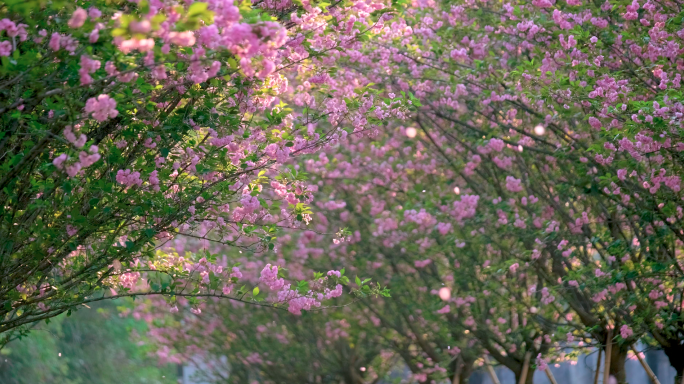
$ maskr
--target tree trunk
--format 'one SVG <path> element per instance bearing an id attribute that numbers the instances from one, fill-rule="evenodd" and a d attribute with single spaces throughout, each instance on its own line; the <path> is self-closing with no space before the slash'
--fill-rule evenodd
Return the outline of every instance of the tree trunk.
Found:
<path id="1" fill-rule="evenodd" d="M 663 347 L 663 350 L 667 356 L 671 365 L 676 371 L 675 379 L 674 380 L 674 384 L 682 384 L 684 381 L 684 345 L 680 345 L 680 340 L 672 340 L 670 343 L 670 347 Z"/>
<path id="2" fill-rule="evenodd" d="M 526 380 L 525 378 L 524 384 L 533 384 L 533 381 L 534 375 L 537 370 L 530 367 L 530 368 L 527 373 Z M 520 383 L 522 370 L 519 372 L 515 372 L 515 382 L 516 384 Z"/>
<path id="3" fill-rule="evenodd" d="M 627 346 L 622 346 L 617 343 L 613 343 L 611 352 L 611 356 L 609 374 L 617 379 L 617 384 L 628 384 L 625 368 L 625 363 L 627 356 L 629 350 Z"/>
<path id="4" fill-rule="evenodd" d="M 459 375 L 459 384 L 468 384 L 469 382 L 470 377 L 474 371 L 474 368 L 473 361 L 465 361 L 463 365 L 462 364 L 462 369 Z"/>

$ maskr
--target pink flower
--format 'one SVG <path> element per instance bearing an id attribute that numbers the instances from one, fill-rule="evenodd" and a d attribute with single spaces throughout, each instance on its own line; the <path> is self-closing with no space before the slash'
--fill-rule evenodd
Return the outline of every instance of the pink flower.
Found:
<path id="1" fill-rule="evenodd" d="M 76 10 L 67 24 L 70 28 L 79 28 L 83 25 L 87 18 L 87 13 L 84 9 L 79 7 Z"/>
<path id="2" fill-rule="evenodd" d="M 450 307 L 449 305 L 445 305 L 444 307 L 436 311 L 437 314 L 445 314 L 450 312 Z"/>
<path id="3" fill-rule="evenodd" d="M 262 61 L 263 69 L 256 75 L 261 79 L 263 79 L 267 77 L 276 70 L 276 65 L 270 60 L 264 60 Z"/>
<path id="4" fill-rule="evenodd" d="M 604 19 L 600 18 L 591 18 L 590 22 L 595 26 L 599 28 L 603 28 L 607 27 L 608 23 L 608 21 Z"/>
<path id="5" fill-rule="evenodd" d="M 296 315 L 301 315 L 301 310 L 309 310 L 313 307 L 320 307 L 321 303 L 313 298 L 307 297 L 296 297 L 288 301 L 288 311 Z M 289 292 L 295 292 L 287 290 Z"/>
<path id="6" fill-rule="evenodd" d="M 62 169 L 63 167 L 64 162 L 66 161 L 68 157 L 67 154 L 64 153 L 62 154 L 53 160 L 53 165 L 59 169 Z"/>
<path id="7" fill-rule="evenodd" d="M 538 370 L 543 371 L 544 371 L 548 368 L 548 364 L 546 360 L 542 357 L 541 353 L 537 355 L 536 361 Z"/>
<path id="8" fill-rule="evenodd" d="M 88 167 L 93 164 L 99 160 L 101 156 L 97 153 L 89 154 L 82 150 L 79 154 L 79 161 L 81 164 L 82 168 Z"/>
<path id="9" fill-rule="evenodd" d="M 620 169 L 617 171 L 617 175 L 620 180 L 625 180 L 627 174 L 627 170 L 625 169 Z"/>
<path id="10" fill-rule="evenodd" d="M 166 75 L 165 67 L 162 65 L 158 65 L 153 69 L 152 73 L 152 77 L 159 80 L 163 80 L 167 78 L 167 73 Z"/>
<path id="11" fill-rule="evenodd" d="M 506 179 L 506 189 L 510 191 L 511 192 L 519 192 L 523 191 L 523 189 L 521 185 L 521 180 L 515 178 L 511 176 L 507 176 Z"/>
<path id="12" fill-rule="evenodd" d="M 213 61 L 211 66 L 209 70 L 207 71 L 207 75 L 210 79 L 211 78 L 215 77 L 218 73 L 221 67 L 221 63 L 218 61 Z"/>
<path id="13" fill-rule="evenodd" d="M 267 264 L 263 269 L 261 273 L 260 281 L 268 285 L 270 289 L 276 291 L 281 289 L 285 284 L 284 279 L 278 277 L 278 266 L 271 266 L 271 264 Z"/>
<path id="14" fill-rule="evenodd" d="M 556 1 L 552 2 L 551 0 L 535 0 L 531 3 L 535 6 L 541 8 L 545 8 L 552 7 L 555 2 Z"/>
<path id="15" fill-rule="evenodd" d="M 152 186 L 154 191 L 159 191 L 160 189 L 159 185 L 160 181 L 158 177 L 158 171 L 156 170 L 152 172 L 151 172 L 149 176 L 149 182 L 151 186 Z"/>
<path id="16" fill-rule="evenodd" d="M 78 162 L 75 163 L 66 167 L 66 171 L 69 176 L 71 177 L 75 177 L 81 169 L 82 167 L 80 163 Z"/>
<path id="17" fill-rule="evenodd" d="M 278 149 L 278 148 L 277 144 L 273 143 L 271 143 L 264 148 L 264 153 L 268 156 L 272 158 L 274 158 L 276 157 L 276 153 Z"/>
<path id="18" fill-rule="evenodd" d="M 239 267 L 234 267 L 232 268 L 232 272 L 230 275 L 231 278 L 235 277 L 235 278 L 239 279 L 243 277 L 242 273 L 240 272 Z"/>
<path id="19" fill-rule="evenodd" d="M 67 225 L 66 228 L 67 233 L 69 237 L 73 236 L 78 233 L 78 229 L 75 227 L 71 225 Z"/>
<path id="20" fill-rule="evenodd" d="M 125 170 L 118 170 L 116 177 L 116 181 L 121 184 L 131 187 L 135 185 L 140 186 L 142 185 L 142 181 L 140 178 L 140 172 L 133 172 L 129 169 Z"/>
<path id="21" fill-rule="evenodd" d="M 626 339 L 633 335 L 633 330 L 627 325 L 623 325 L 620 329 L 620 334 L 623 339 Z"/>
<path id="22" fill-rule="evenodd" d="M 606 299 L 606 297 L 608 293 L 607 289 L 604 289 L 604 290 L 598 293 L 592 297 L 592 301 L 598 303 Z"/>
<path id="23" fill-rule="evenodd" d="M 330 290 L 326 288 L 324 296 L 324 299 L 330 299 L 334 298 L 339 297 L 343 294 L 343 288 L 341 284 L 337 284 L 335 289 L 334 290 Z"/>
<path id="24" fill-rule="evenodd" d="M 276 158 L 277 162 L 281 163 L 285 163 L 287 160 L 290 154 L 290 148 L 286 147 L 277 150 L 276 154 Z"/>
<path id="25" fill-rule="evenodd" d="M 60 42 L 62 38 L 60 34 L 55 32 L 51 36 L 51 38 L 49 44 L 48 44 L 50 48 L 54 51 L 58 51 L 60 48 Z"/>
<path id="26" fill-rule="evenodd" d="M 151 23 L 147 20 L 143 20 L 139 22 L 135 21 L 131 21 L 129 25 L 129 29 L 132 33 L 141 34 L 147 34 L 151 29 Z"/>
<path id="27" fill-rule="evenodd" d="M 450 56 L 453 60 L 458 61 L 463 61 L 468 58 L 468 54 L 467 49 L 463 48 L 459 49 L 455 49 L 450 52 Z"/>
<path id="28" fill-rule="evenodd" d="M 90 33 L 89 37 L 89 41 L 91 44 L 97 42 L 99 38 L 99 29 L 96 28 Z"/>
<path id="29" fill-rule="evenodd" d="M 187 31 L 183 32 L 170 32 L 168 36 L 171 43 L 181 46 L 192 46 L 195 44 L 196 40 L 194 33 L 191 31 Z"/>
<path id="30" fill-rule="evenodd" d="M 106 94 L 102 94 L 95 98 L 91 98 L 87 100 L 85 108 L 86 113 L 92 113 L 92 117 L 99 122 L 103 122 L 110 118 L 118 117 L 118 112 L 116 109 L 116 101 L 112 98 Z"/>
<path id="31" fill-rule="evenodd" d="M 4 41 L 0 42 L 0 56 L 8 56 L 12 53 L 13 49 L 12 44 L 10 41 Z"/>
<path id="32" fill-rule="evenodd" d="M 91 6 L 88 10 L 88 15 L 93 21 L 101 17 L 102 13 L 101 11 L 96 8 L 92 7 Z"/>
<path id="33" fill-rule="evenodd" d="M 63 132 L 64 135 L 67 140 L 68 141 L 78 148 L 80 148 L 84 146 L 87 141 L 87 136 L 83 134 L 82 133 L 78 139 L 72 130 L 72 126 L 68 125 L 69 126 L 66 126 Z"/>
<path id="34" fill-rule="evenodd" d="M 98 70 L 101 66 L 100 61 L 91 59 L 86 55 L 82 55 L 80 59 L 81 68 L 79 69 L 80 81 L 81 85 L 91 84 L 93 80 L 90 74 Z"/>
<path id="35" fill-rule="evenodd" d="M 451 231 L 452 227 L 451 223 L 441 223 L 441 222 L 437 224 L 437 229 L 441 235 L 445 235 L 449 233 Z"/>
<path id="36" fill-rule="evenodd" d="M 489 141 L 488 145 L 491 149 L 495 151 L 500 152 L 504 149 L 505 145 L 504 141 L 500 139 L 494 138 L 493 138 Z"/>
<path id="37" fill-rule="evenodd" d="M 155 44 L 153 39 L 150 38 L 146 39 L 133 39 L 125 40 L 120 43 L 118 47 L 123 53 L 128 53 L 134 50 L 137 50 L 141 52 L 146 52 L 152 49 Z"/>
<path id="38" fill-rule="evenodd" d="M 591 126 L 595 129 L 600 129 L 602 125 L 602 123 L 596 118 L 592 116 L 593 117 L 589 117 L 588 121 Z"/>
<path id="39" fill-rule="evenodd" d="M 76 147 L 80 148 L 84 146 L 87 140 L 87 136 L 83 134 L 81 134 L 78 140 L 77 140 L 73 143 Z"/>

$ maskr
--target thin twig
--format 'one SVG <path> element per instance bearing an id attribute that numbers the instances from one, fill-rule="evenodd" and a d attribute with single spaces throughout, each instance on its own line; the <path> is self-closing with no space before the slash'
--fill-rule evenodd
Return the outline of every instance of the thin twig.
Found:
<path id="1" fill-rule="evenodd" d="M 613 332 L 612 328 L 609 328 L 606 338 L 605 355 L 605 359 L 603 379 L 603 384 L 608 384 L 610 375 L 611 354 L 612 352 L 612 342 Z"/>
<path id="2" fill-rule="evenodd" d="M 658 379 L 650 367 L 647 363 L 641 356 L 639 351 L 637 351 L 634 344 L 630 347 L 635 354 L 637 358 L 646 372 L 652 384 L 660 384 L 659 380 Z"/>
<path id="3" fill-rule="evenodd" d="M 486 364 L 488 372 L 490 376 L 493 383 L 494 384 L 500 384 L 500 382 L 491 364 L 487 355 L 484 355 L 485 364 Z"/>
<path id="4" fill-rule="evenodd" d="M 524 357 L 524 361 L 520 379 L 518 384 L 524 384 L 526 381 L 528 373 L 530 360 L 532 355 L 532 351 L 527 351 L 527 352 Z"/>

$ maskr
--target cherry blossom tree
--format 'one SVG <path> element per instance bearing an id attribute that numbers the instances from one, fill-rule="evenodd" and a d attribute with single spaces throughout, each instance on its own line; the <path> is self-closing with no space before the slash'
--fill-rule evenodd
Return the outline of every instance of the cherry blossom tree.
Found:
<path id="1" fill-rule="evenodd" d="M 493 239 L 518 238 L 520 247 L 510 254 L 510 260 L 528 262 L 545 282 L 550 293 L 570 306 L 591 336 L 604 346 L 612 342 L 611 373 L 621 382 L 626 381 L 622 365 L 632 342 L 647 333 L 668 353 L 680 379 L 682 372 L 675 350 L 680 344 L 681 287 L 679 283 L 682 231 L 677 222 L 681 209 L 679 126 L 682 106 L 679 99 L 681 60 L 674 55 L 681 45 L 679 4 L 626 2 L 602 3 L 537 1 L 493 4 L 483 2 L 443 3 L 427 1 L 407 4 L 401 18 L 394 19 L 379 41 L 372 41 L 350 66 L 374 83 L 382 84 L 390 98 L 404 92 L 416 95 L 415 125 L 406 129 L 406 135 L 424 140 L 429 148 L 443 155 L 441 168 L 455 171 L 453 186 L 479 198 L 475 214 L 487 225 L 473 235 Z"/>
<path id="2" fill-rule="evenodd" d="M 472 1 L 399 0 L 334 3 L 255 2 L 249 6 L 217 1 L 184 5 L 142 2 L 115 9 L 40 9 L 39 25 L 31 28 L 19 5 L 2 23 L 3 105 L 2 172 L 0 182 L 3 216 L 4 330 L 68 310 L 81 302 L 103 299 L 112 287 L 122 295 L 166 292 L 169 296 L 135 312 L 160 311 L 165 317 L 223 313 L 217 301 L 178 300 L 183 296 L 226 296 L 256 304 L 287 306 L 293 316 L 349 291 L 361 298 L 357 313 L 326 311 L 332 320 L 352 323 L 350 336 L 368 332 L 408 366 L 417 382 L 446 379 L 463 383 L 474 366 L 495 361 L 531 383 L 535 372 L 591 346 L 610 353 L 608 373 L 626 384 L 624 364 L 637 340 L 663 348 L 677 372 L 676 383 L 683 379 L 682 250 L 684 238 L 682 197 L 681 78 L 682 13 L 679 2 L 547 0 L 498 2 Z M 251 333 L 239 343 L 242 357 L 270 348 Z M 202 242 L 194 257 L 178 251 L 178 235 Z M 182 332 L 199 338 L 203 322 L 198 320 Z M 216 329 L 233 329 L 237 321 L 216 319 Z M 261 359 L 250 372 L 275 370 Z M 131 291 L 142 277 L 150 288 L 146 291 Z M 304 319 L 281 320 L 301 330 Z M 157 339 L 170 349 L 183 346 Z M 211 249 L 210 242 L 234 247 Z M 326 323 L 320 316 L 314 330 Z"/>
<path id="3" fill-rule="evenodd" d="M 6 2 L 0 10 L 0 112 L 2 116 L 0 168 L 1 246 L 0 332 L 14 331 L 93 301 L 113 297 L 164 294 L 171 298 L 217 296 L 245 301 L 245 291 L 231 291 L 240 273 L 203 255 L 187 258 L 156 252 L 165 243 L 181 234 L 239 247 L 273 248 L 279 227 L 297 228 L 310 221 L 311 188 L 282 164 L 288 159 L 315 151 L 349 133 L 373 128 L 364 117 L 375 104 L 373 93 L 361 90 L 351 95 L 327 88 L 321 81 L 346 48 L 382 28 L 383 16 L 373 13 L 385 6 L 375 2 L 322 4 L 282 2 L 235 3 L 231 1 L 187 2 L 141 0 L 134 2 Z M 352 33 L 345 28 L 347 22 L 364 26 Z M 285 104 L 282 97 L 293 100 L 296 111 Z M 295 292 L 286 301 L 302 299 Z"/>

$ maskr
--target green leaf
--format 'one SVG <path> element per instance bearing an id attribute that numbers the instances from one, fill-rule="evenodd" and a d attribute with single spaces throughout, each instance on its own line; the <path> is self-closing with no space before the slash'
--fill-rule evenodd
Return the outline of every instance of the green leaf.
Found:
<path id="1" fill-rule="evenodd" d="M 254 288 L 252 293 L 253 297 L 256 297 L 259 293 L 260 291 L 258 287 L 256 287 Z"/>
<path id="2" fill-rule="evenodd" d="M 309 290 L 310 290 L 308 281 L 299 281 L 297 287 L 297 291 L 301 294 L 305 294 L 309 292 Z"/>
<path id="3" fill-rule="evenodd" d="M 187 14 L 189 17 L 202 14 L 203 12 L 207 10 L 209 4 L 200 2 L 194 2 L 188 9 Z"/>

